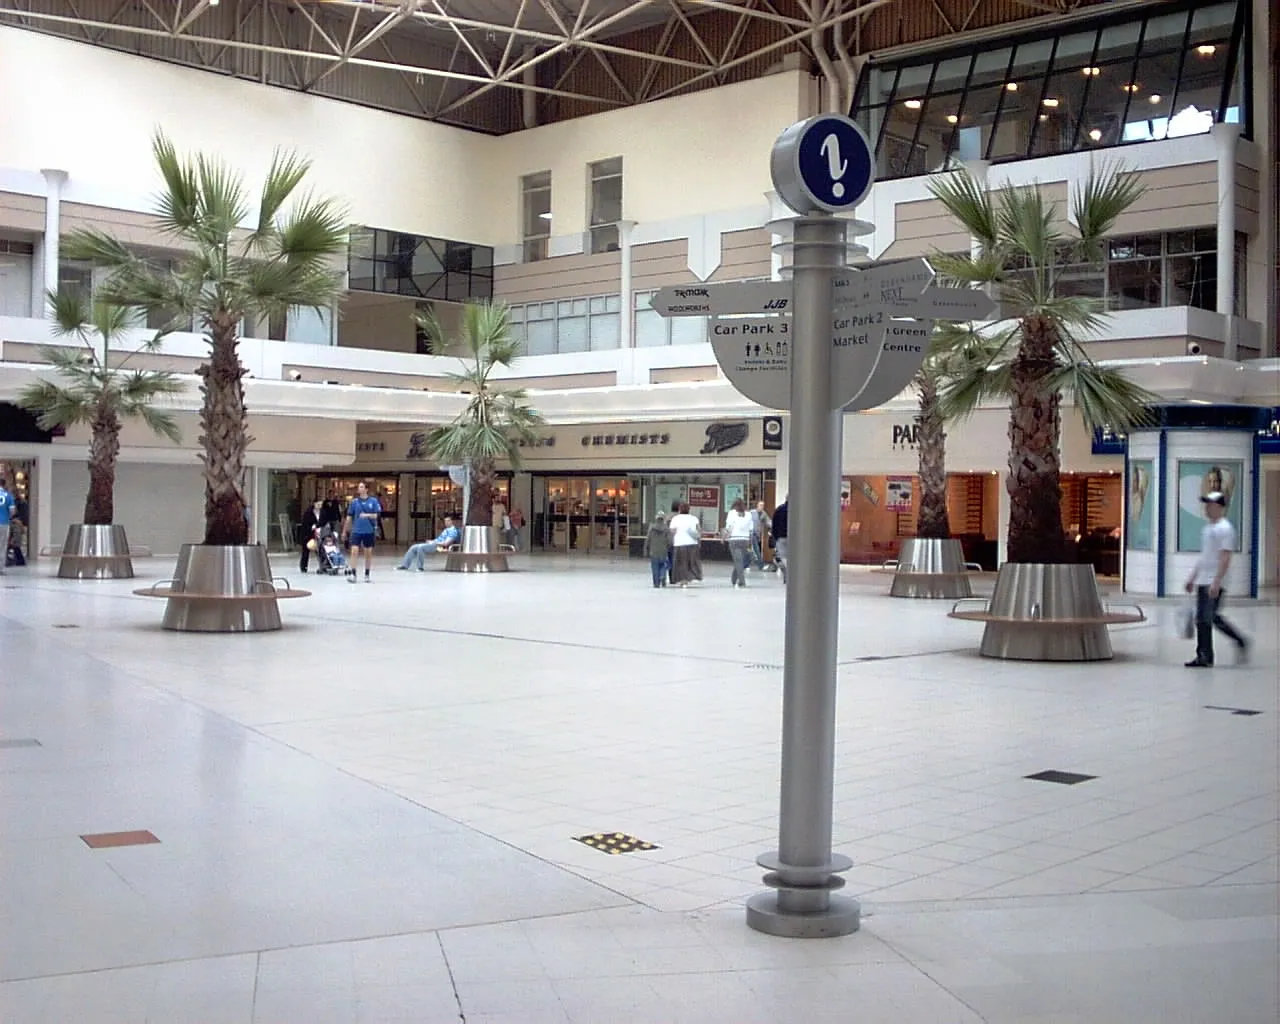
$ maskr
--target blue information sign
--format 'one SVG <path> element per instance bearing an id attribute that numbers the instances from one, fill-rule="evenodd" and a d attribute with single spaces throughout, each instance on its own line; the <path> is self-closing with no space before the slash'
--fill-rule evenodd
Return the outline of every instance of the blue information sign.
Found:
<path id="1" fill-rule="evenodd" d="M 775 143 L 771 157 L 772 181 L 780 197 L 797 213 L 806 214 L 824 211 L 837 213 L 851 210 L 867 196 L 874 181 L 875 170 L 872 150 L 858 125 L 849 118 L 834 114 L 823 114 L 793 125 L 781 134 Z"/>

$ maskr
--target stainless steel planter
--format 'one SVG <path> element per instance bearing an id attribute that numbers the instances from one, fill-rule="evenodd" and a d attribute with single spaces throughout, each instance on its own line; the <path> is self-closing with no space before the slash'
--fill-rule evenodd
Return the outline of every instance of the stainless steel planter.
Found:
<path id="1" fill-rule="evenodd" d="M 175 572 L 169 588 L 163 623 L 164 629 L 194 632 L 250 632 L 280 630 L 282 626 L 272 575 L 266 548 L 261 545 L 237 546 L 216 546 L 189 544 L 182 547 Z"/>
<path id="2" fill-rule="evenodd" d="M 890 595 L 898 598 L 959 599 L 972 597 L 972 589 L 961 543 L 958 539 L 909 538 L 902 541 Z"/>
<path id="3" fill-rule="evenodd" d="M 62 550 L 57 575 L 64 579 L 131 579 L 134 574 L 125 528 L 120 525 L 92 525 L 74 524 L 69 526 Z"/>
<path id="4" fill-rule="evenodd" d="M 496 530 L 490 526 L 467 526 L 463 528 L 462 550 L 449 552 L 446 556 L 446 571 L 455 572 L 507 572 L 510 568 L 506 553 L 500 551 Z"/>
<path id="5" fill-rule="evenodd" d="M 1078 661 L 1109 660 L 1114 656 L 1107 625 L 1124 618 L 1109 615 L 1103 604 L 1092 565 L 1006 564 L 1001 568 L 990 604 L 981 649 L 982 656 L 1005 659 L 1040 661 Z"/>

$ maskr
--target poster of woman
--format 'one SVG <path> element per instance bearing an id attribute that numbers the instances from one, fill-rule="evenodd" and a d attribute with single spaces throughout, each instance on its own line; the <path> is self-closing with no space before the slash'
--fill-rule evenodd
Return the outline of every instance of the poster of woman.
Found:
<path id="1" fill-rule="evenodd" d="M 1130 460 L 1127 491 L 1128 547 L 1132 550 L 1153 550 L 1154 528 L 1155 497 L 1152 493 L 1153 461 L 1149 459 Z"/>
<path id="2" fill-rule="evenodd" d="M 1242 502 L 1238 493 L 1243 475 L 1243 462 L 1236 460 L 1205 461 L 1195 460 L 1182 460 L 1177 463 L 1178 484 L 1177 499 L 1178 505 L 1177 548 L 1178 552 L 1198 552 L 1200 548 L 1200 536 L 1204 522 L 1201 498 L 1212 492 L 1221 492 L 1226 498 L 1226 516 L 1235 530 L 1236 551 L 1242 550 L 1241 509 Z"/>

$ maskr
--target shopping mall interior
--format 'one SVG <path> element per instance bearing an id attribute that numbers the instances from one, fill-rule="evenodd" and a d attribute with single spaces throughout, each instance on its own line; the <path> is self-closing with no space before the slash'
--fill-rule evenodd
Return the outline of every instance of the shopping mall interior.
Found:
<path id="1" fill-rule="evenodd" d="M 1280 1018 L 1280 354 L 1277 350 L 1277 11 L 1263 0 L 665 0 L 179 0 L 31 0 L 0 6 L 0 93 L 10 98 L 0 132 L 0 486 L 10 498 L 0 617 L 0 1020 L 27 1022 L 672 1022 L 866 1021 L 887 1024 L 1271 1024 Z M 840 460 L 830 462 L 839 609 L 835 646 L 830 841 L 821 886 L 861 904 L 860 928 L 835 938 L 781 938 L 747 925 L 746 902 L 788 882 L 785 812 L 797 652 L 784 626 L 804 587 L 767 531 L 742 587 L 734 586 L 724 518 L 738 500 L 774 515 L 807 470 L 794 415 L 743 396 L 718 363 L 713 315 L 662 316 L 654 301 L 662 288 L 779 287 L 796 269 L 769 151 L 787 126 L 829 111 L 847 115 L 865 135 L 876 182 L 854 210 L 863 267 L 980 250 L 931 187 L 961 169 L 990 193 L 1034 187 L 1054 206 L 1052 229 L 1074 230 L 1069 209 L 1093 170 L 1118 167 L 1141 187 L 1090 260 L 1059 261 L 1055 286 L 1099 313 L 1078 335 L 1080 359 L 1121 372 L 1152 399 L 1133 425 L 1089 424 L 1070 392 L 1060 407 L 1062 557 L 1101 595 L 1099 660 L 1013 661 L 987 649 L 999 572 L 1010 564 L 1010 401 L 994 396 L 946 424 L 945 501 L 966 599 L 899 599 L 890 590 L 920 535 L 924 486 L 919 391 L 841 417 Z M 223 635 L 174 627 L 172 589 L 207 522 L 200 376 L 210 345 L 199 320 L 156 309 L 121 330 L 118 358 L 175 376 L 171 438 L 133 421 L 120 431 L 113 522 L 127 529 L 134 579 L 66 579 L 67 546 L 84 521 L 90 424 L 50 427 L 22 399 L 79 341 L 55 331 L 50 294 L 102 297 L 112 284 L 104 267 L 69 255 L 68 238 L 92 228 L 167 275 L 190 256 L 156 215 L 155 132 L 184 152 L 218 157 L 256 191 L 279 147 L 309 160 L 306 185 L 344 210 L 339 297 L 320 308 L 281 304 L 237 323 L 249 435 L 242 485 L 250 544 L 270 565 L 250 588 L 281 595 L 282 627 Z M 423 572 L 396 571 L 406 551 L 467 518 L 470 482 L 429 440 L 473 398 L 457 378 L 466 303 L 501 303 L 519 356 L 492 374 L 494 387 L 523 390 L 540 420 L 494 468 L 495 551 L 428 551 Z M 1221 614 L 1251 642 L 1192 672 L 1184 582 L 1200 571 L 1205 496 L 1219 493 L 1235 545 L 1223 551 Z M 301 522 L 317 501 L 349 506 L 363 483 L 379 503 L 369 581 L 309 570 Z M 654 518 L 684 504 L 697 523 L 702 580 L 664 588 L 645 555 Z"/>

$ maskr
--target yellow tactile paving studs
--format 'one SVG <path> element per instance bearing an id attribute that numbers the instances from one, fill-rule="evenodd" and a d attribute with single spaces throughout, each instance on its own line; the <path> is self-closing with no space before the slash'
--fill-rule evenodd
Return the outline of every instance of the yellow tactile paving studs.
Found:
<path id="1" fill-rule="evenodd" d="M 640 851 L 647 851 L 659 849 L 657 845 L 643 841 L 633 836 L 618 832 L 612 833 L 598 833 L 575 837 L 574 839 L 592 848 L 611 855 L 616 855 Z"/>

